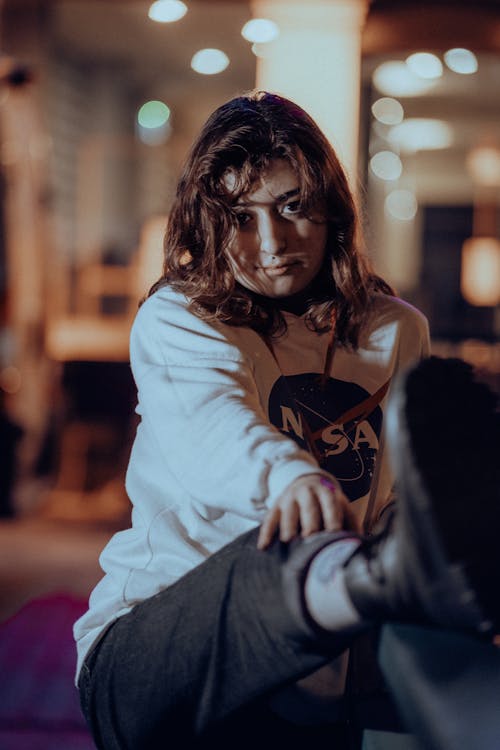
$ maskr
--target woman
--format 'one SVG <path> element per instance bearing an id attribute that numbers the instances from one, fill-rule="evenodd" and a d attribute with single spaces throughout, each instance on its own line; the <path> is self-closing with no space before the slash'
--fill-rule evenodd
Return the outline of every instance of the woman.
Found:
<path id="1" fill-rule="evenodd" d="M 115 535 L 100 557 L 105 576 L 91 595 L 89 611 L 75 624 L 82 702 L 100 748 L 162 748 L 176 727 L 193 743 L 251 705 L 263 717 L 260 697 L 272 694 L 276 712 L 281 712 L 278 689 L 318 669 L 347 645 L 345 636 L 332 645 L 306 611 L 292 616 L 280 583 L 280 566 L 300 537 L 315 539 L 314 532 L 371 527 L 390 499 L 393 480 L 381 442 L 383 415 L 391 381 L 398 370 L 429 354 L 428 327 L 421 313 L 392 295 L 390 287 L 372 272 L 360 249 L 357 217 L 346 177 L 332 148 L 311 118 L 295 104 L 276 95 L 260 92 L 239 97 L 220 107 L 207 121 L 186 162 L 167 227 L 164 274 L 140 309 L 131 334 L 131 363 L 138 390 L 140 422 L 127 473 L 127 490 L 133 506 L 131 528 Z M 360 542 L 349 530 L 342 537 L 343 560 Z"/>

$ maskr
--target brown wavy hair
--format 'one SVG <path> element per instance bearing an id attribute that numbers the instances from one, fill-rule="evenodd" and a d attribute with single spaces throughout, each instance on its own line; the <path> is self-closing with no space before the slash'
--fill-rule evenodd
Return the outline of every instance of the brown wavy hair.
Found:
<path id="1" fill-rule="evenodd" d="M 235 279 L 227 258 L 227 253 L 238 226 L 233 204 L 253 187 L 273 159 L 286 159 L 299 178 L 301 209 L 306 215 L 321 206 L 328 225 L 326 253 L 322 271 L 313 285 L 306 306 L 306 321 L 311 329 L 322 333 L 332 329 L 337 343 L 356 348 L 360 330 L 368 314 L 373 291 L 394 294 L 389 285 L 371 271 L 366 256 L 360 251 L 358 222 L 354 201 L 343 169 L 332 147 L 312 118 L 296 104 L 278 95 L 257 91 L 233 99 L 218 108 L 208 119 L 190 152 L 179 181 L 166 232 L 163 275 L 152 288 L 150 294 L 166 284 L 188 296 L 198 315 L 207 320 L 218 320 L 233 326 L 248 326 L 265 336 L 278 336 L 286 330 L 286 323 L 276 301 L 261 296 L 243 287 Z M 229 170 L 235 175 L 236 185 L 229 196 L 223 179 Z"/>

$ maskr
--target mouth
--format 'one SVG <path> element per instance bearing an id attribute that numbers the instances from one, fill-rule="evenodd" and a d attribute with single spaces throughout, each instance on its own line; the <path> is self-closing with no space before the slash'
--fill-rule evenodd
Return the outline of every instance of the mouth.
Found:
<path id="1" fill-rule="evenodd" d="M 298 265 L 298 261 L 289 261 L 285 263 L 275 264 L 267 266 L 260 266 L 260 269 L 264 271 L 267 275 L 276 276 L 282 275 L 288 272 L 289 270 Z"/>

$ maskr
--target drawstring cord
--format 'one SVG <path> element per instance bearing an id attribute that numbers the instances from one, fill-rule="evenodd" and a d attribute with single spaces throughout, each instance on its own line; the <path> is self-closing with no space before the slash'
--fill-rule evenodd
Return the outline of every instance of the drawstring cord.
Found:
<path id="1" fill-rule="evenodd" d="M 323 372 L 320 378 L 320 385 L 324 388 L 328 380 L 329 374 L 331 370 L 335 350 L 336 318 L 336 312 L 335 307 L 332 306 L 330 321 L 330 329 L 329 340 L 327 348 L 323 370 Z"/>
<path id="2" fill-rule="evenodd" d="M 323 466 L 326 455 L 320 451 L 317 445 L 317 435 L 313 433 L 302 410 L 299 406 L 291 390 L 288 385 L 285 377 L 283 376 L 286 387 L 298 413 L 301 419 L 305 441 L 309 451 L 317 461 L 320 466 Z M 331 370 L 335 350 L 336 316 L 336 312 L 333 306 L 330 318 L 330 328 L 329 339 L 325 356 L 323 371 L 319 378 L 319 384 L 322 389 L 326 386 Z M 278 367 L 281 371 L 270 337 L 265 337 L 264 340 Z"/>

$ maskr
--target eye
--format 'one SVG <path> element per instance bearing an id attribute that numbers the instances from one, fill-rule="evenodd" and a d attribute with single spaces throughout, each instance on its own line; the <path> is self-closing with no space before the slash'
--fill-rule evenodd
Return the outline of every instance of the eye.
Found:
<path id="1" fill-rule="evenodd" d="M 246 212 L 242 211 L 236 211 L 235 214 L 237 222 L 240 227 L 245 226 L 251 219 L 252 218 L 250 214 Z"/>
<path id="2" fill-rule="evenodd" d="M 290 215 L 299 214 L 302 212 L 301 204 L 300 200 L 295 200 L 285 204 L 282 208 L 281 213 Z"/>

